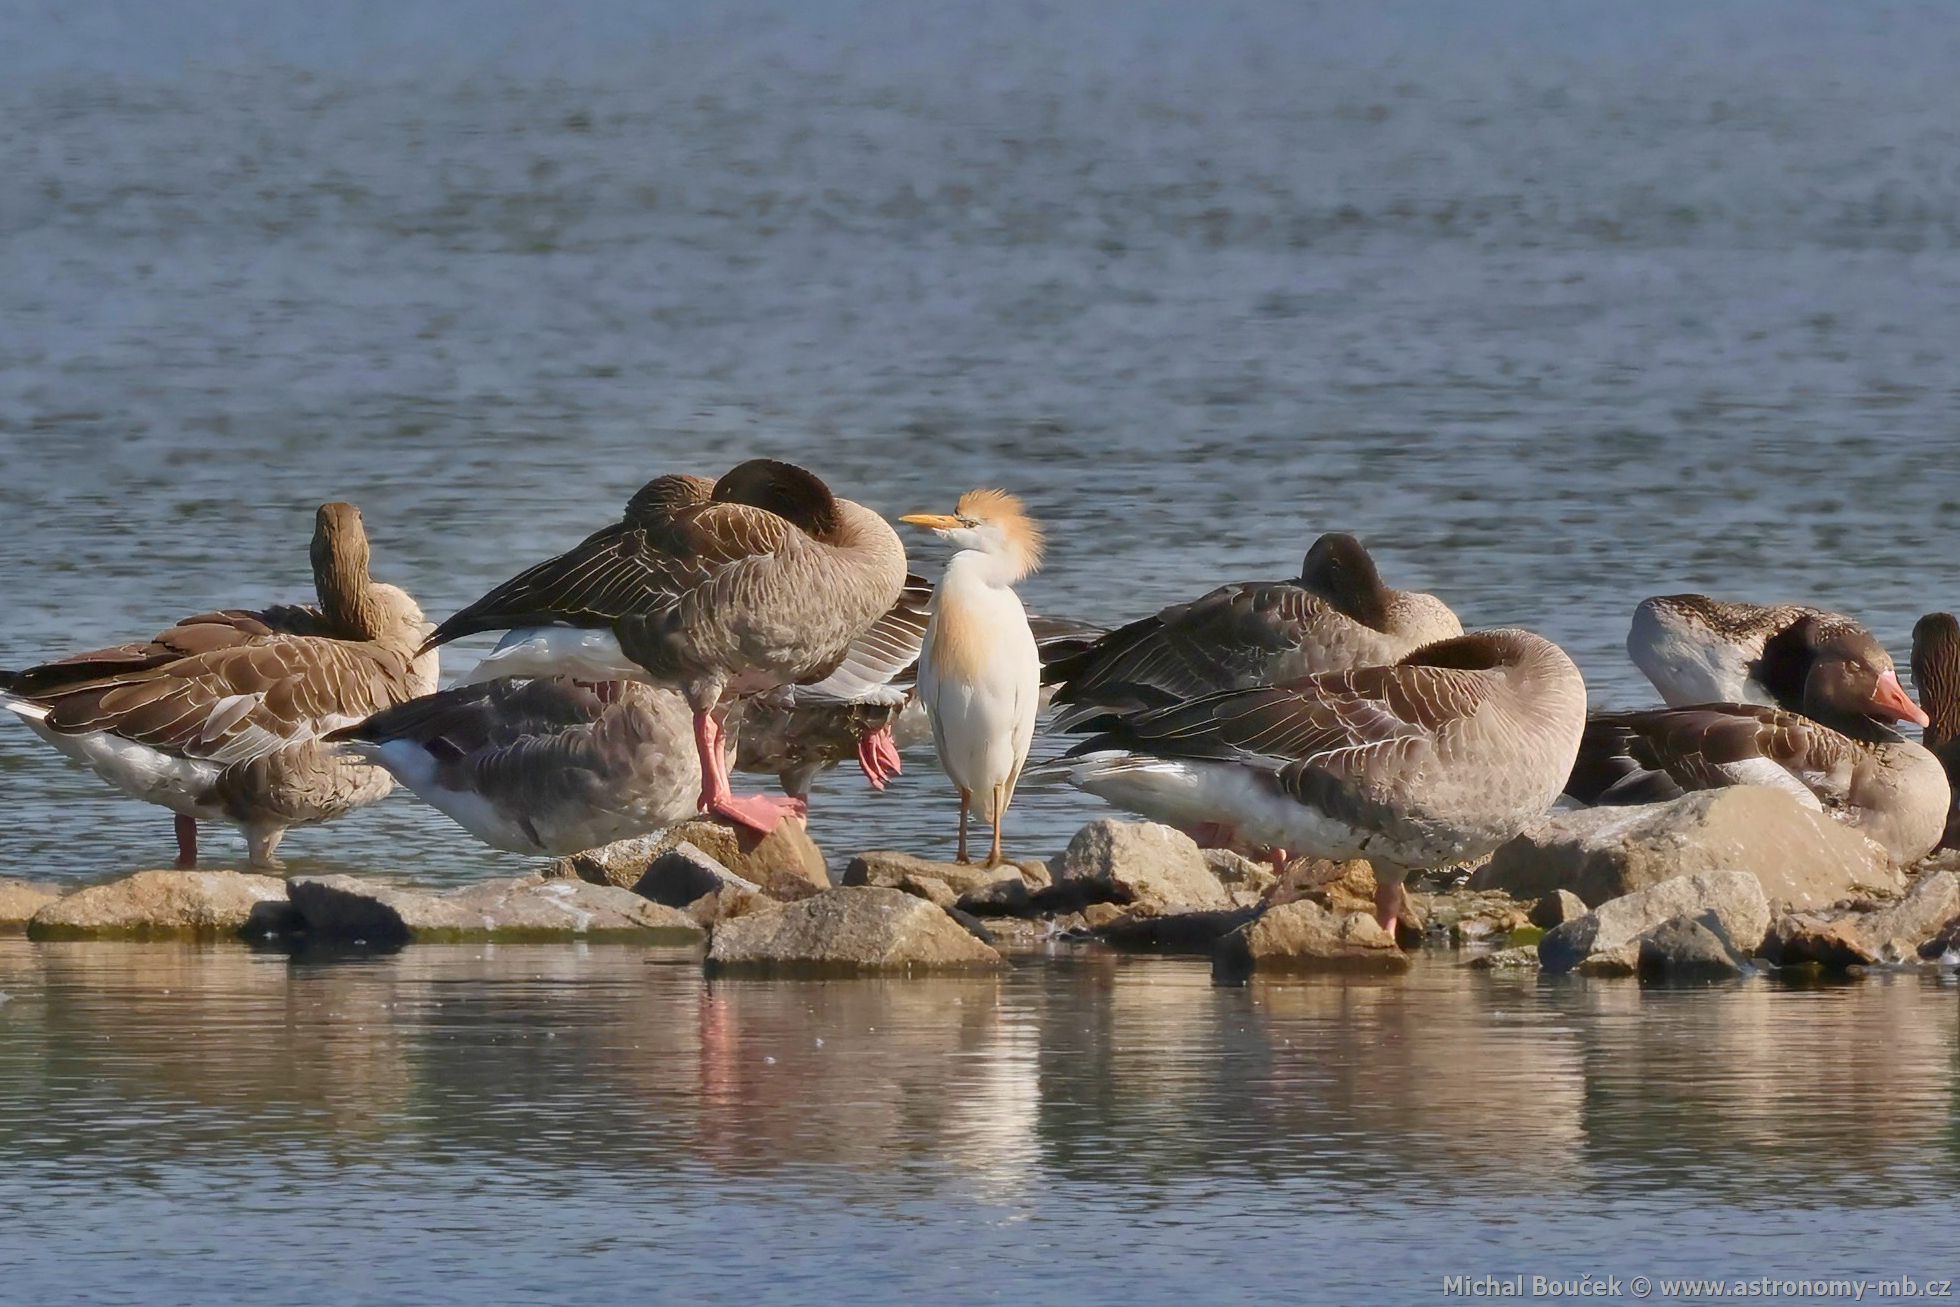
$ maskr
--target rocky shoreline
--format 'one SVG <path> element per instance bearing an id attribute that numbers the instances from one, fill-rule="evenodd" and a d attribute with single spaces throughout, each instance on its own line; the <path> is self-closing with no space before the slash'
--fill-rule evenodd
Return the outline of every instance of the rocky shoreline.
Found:
<path id="1" fill-rule="evenodd" d="M 1631 810 L 1557 812 L 1483 863 L 1418 879 L 1412 899 L 1422 924 L 1393 937 L 1372 918 L 1373 876 L 1367 864 L 1296 860 L 1281 878 L 1267 865 L 1199 846 L 1168 826 L 1106 819 L 1087 823 L 1054 860 L 980 868 L 878 849 L 853 856 L 833 881 L 821 850 L 794 825 L 757 842 L 705 821 L 561 860 L 539 873 L 435 892 L 357 875 L 272 877 L 229 871 L 147 871 L 70 891 L 46 882 L 0 878 L 0 930 L 24 930 L 31 939 L 240 939 L 267 944 L 395 948 L 422 941 L 611 941 L 698 948 L 711 972 L 749 974 L 892 974 L 1002 967 L 1008 958 L 1082 946 L 1208 956 L 1220 982 L 1264 974 L 1398 974 L 1420 950 L 1442 951 L 1475 968 L 1699 983 L 1775 972 L 1848 973 L 1879 967 L 1960 963 L 1960 860 L 1950 855 L 1901 871 L 1867 840 L 1771 791 L 1735 788 Z"/>

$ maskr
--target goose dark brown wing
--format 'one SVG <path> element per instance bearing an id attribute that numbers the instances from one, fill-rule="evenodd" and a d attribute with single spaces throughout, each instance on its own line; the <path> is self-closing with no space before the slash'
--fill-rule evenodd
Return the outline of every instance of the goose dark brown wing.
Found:
<path id="1" fill-rule="evenodd" d="M 1595 714 L 1589 718 L 1565 793 L 1587 804 L 1618 805 L 1663 801 L 1696 791 L 1753 783 L 1811 795 L 1844 765 L 1849 743 L 1839 733 L 1798 714 L 1764 706 L 1713 704 L 1647 711 Z"/>
<path id="2" fill-rule="evenodd" d="M 428 648 L 474 633 L 550 624 L 604 628 L 628 621 L 657 632 L 686 605 L 715 606 L 723 592 L 742 586 L 757 561 L 777 559 L 806 538 L 794 525 L 769 510 L 741 503 L 694 503 L 663 519 L 656 513 L 640 524 L 625 520 L 594 533 L 568 552 L 531 567 L 443 622 L 426 643 Z"/>
<path id="3" fill-rule="evenodd" d="M 1288 685 L 1218 693 L 1118 721 L 1112 729 L 1069 752 L 1074 755 L 1114 749 L 1160 757 L 1236 763 L 1265 773 L 1279 791 L 1295 801 L 1357 826 L 1375 823 L 1386 815 L 1384 790 L 1398 773 L 1419 766 L 1448 730 L 1475 715 L 1497 687 L 1492 671 L 1474 668 L 1399 665 L 1317 675 Z"/>
<path id="4" fill-rule="evenodd" d="M 257 638 L 72 684 L 32 698 L 47 711 L 45 726 L 68 735 L 102 731 L 173 754 L 230 765 L 247 762 L 360 721 L 405 697 L 412 679 L 406 657 L 367 643 L 277 635 Z"/>
<path id="5" fill-rule="evenodd" d="M 281 604 L 265 610 L 230 609 L 194 615 L 157 634 L 153 639 L 79 653 L 7 675 L 0 686 L 28 698 L 39 698 L 110 676 L 129 675 L 162 667 L 181 659 L 235 647 L 280 634 L 329 635 L 327 624 L 316 607 Z"/>
<path id="6" fill-rule="evenodd" d="M 1075 704 L 1099 704 L 1130 699 L 1129 688 L 1140 686 L 1182 699 L 1265 680 L 1274 662 L 1309 638 L 1309 621 L 1328 612 L 1327 603 L 1294 582 L 1249 582 L 1224 585 L 1191 602 L 1173 606 L 1111 632 L 1080 653 L 1048 665 L 1043 680 L 1062 685 L 1056 701 Z"/>

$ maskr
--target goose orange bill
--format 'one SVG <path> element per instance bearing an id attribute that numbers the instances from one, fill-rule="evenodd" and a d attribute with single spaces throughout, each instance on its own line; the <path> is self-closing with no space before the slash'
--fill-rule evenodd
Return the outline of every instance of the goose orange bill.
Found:
<path id="1" fill-rule="evenodd" d="M 1895 673 L 1888 670 L 1881 674 L 1872 698 L 1872 707 L 1879 713 L 1893 720 L 1908 721 L 1923 728 L 1929 724 L 1929 717 L 1904 690 Z"/>

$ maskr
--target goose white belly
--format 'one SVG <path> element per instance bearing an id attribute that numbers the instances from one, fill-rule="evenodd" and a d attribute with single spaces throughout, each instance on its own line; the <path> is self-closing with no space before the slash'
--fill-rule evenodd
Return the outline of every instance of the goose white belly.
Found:
<path id="1" fill-rule="evenodd" d="M 1062 761 L 1073 784 L 1121 808 L 1182 828 L 1220 823 L 1245 842 L 1333 860 L 1364 858 L 1407 869 L 1443 866 L 1482 854 L 1516 834 L 1525 822 L 1426 820 L 1412 813 L 1394 821 L 1390 830 L 1353 825 L 1286 796 L 1255 770 L 1234 763 L 1184 759 L 1163 759 L 1112 751 Z"/>
<path id="2" fill-rule="evenodd" d="M 548 626 L 516 629 L 508 632 L 495 648 L 460 679 L 463 685 L 501 678 L 533 678 L 563 676 L 589 682 L 627 680 L 648 681 L 647 671 L 625 655 L 615 634 L 609 629 Z"/>
<path id="3" fill-rule="evenodd" d="M 1671 707 L 1724 702 L 1776 706 L 1751 676 L 1751 665 L 1759 654 L 1678 619 L 1648 600 L 1636 608 L 1627 639 L 1628 655 Z"/>
<path id="4" fill-rule="evenodd" d="M 36 734 L 59 752 L 85 766 L 122 793 L 196 819 L 221 820 L 226 815 L 211 799 L 222 769 L 213 762 L 179 757 L 102 731 L 66 735 L 44 726 L 45 709 L 11 696 L 0 696 L 0 704 L 18 715 Z"/>

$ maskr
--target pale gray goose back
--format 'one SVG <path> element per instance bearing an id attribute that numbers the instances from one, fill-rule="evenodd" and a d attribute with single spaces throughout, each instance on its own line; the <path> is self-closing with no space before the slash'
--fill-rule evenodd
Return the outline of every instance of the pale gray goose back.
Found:
<path id="1" fill-rule="evenodd" d="M 398 781 L 489 846 L 517 853 L 562 856 L 663 829 L 695 815 L 699 788 L 688 707 L 679 692 L 635 682 L 582 683 L 566 678 L 524 680 L 499 679 L 459 686 L 397 706 L 334 734 L 389 771 Z M 729 732 L 724 748 L 733 750 L 735 733 Z"/>
<path id="2" fill-rule="evenodd" d="M 1805 678 L 1818 648 L 1839 638 L 1862 636 L 1877 643 L 1867 628 L 1844 614 L 1795 604 L 1767 605 L 1716 599 L 1702 593 L 1649 597 L 1636 607 L 1627 638 L 1627 653 L 1669 706 L 1721 703 L 1763 704 L 1801 712 Z"/>

